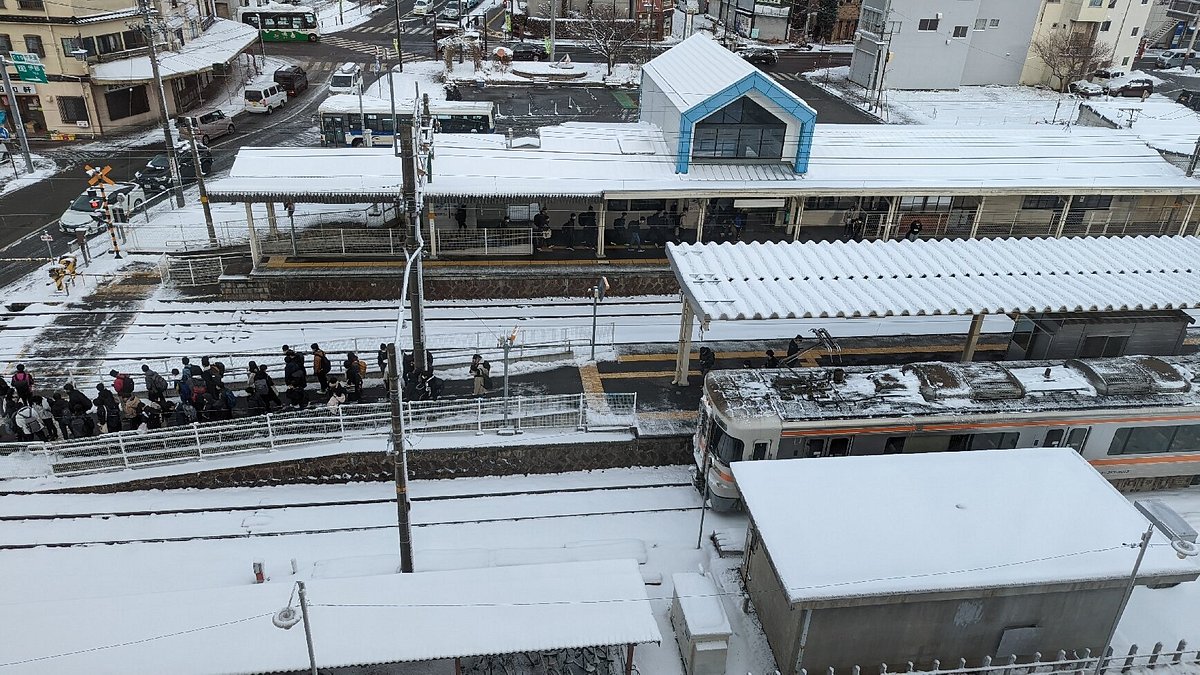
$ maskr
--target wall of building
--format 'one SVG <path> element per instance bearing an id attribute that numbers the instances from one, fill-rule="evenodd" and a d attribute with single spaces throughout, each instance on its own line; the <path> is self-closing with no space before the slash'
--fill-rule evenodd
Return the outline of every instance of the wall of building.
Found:
<path id="1" fill-rule="evenodd" d="M 971 39 L 971 29 L 979 12 L 980 0 L 892 0 L 889 20 L 892 27 L 889 50 L 891 55 L 885 68 L 884 87 L 892 89 L 955 89 L 961 84 Z M 940 14 L 936 30 L 920 30 L 921 20 L 935 19 Z M 954 26 L 968 26 L 965 38 L 953 38 Z"/>
<path id="2" fill-rule="evenodd" d="M 1031 41 L 1037 41 L 1055 30 L 1094 30 L 1097 41 L 1114 47 L 1110 62 L 1115 67 L 1127 70 L 1131 69 L 1150 14 L 1149 0 L 1145 4 L 1140 0 L 1108 0 L 1097 8 L 1091 7 L 1087 0 L 1067 0 L 1060 2 L 1043 0 Z M 1020 84 L 1033 85 L 1060 86 L 1041 59 L 1036 56 L 1031 49 L 1026 56 L 1026 63 L 1020 78 Z"/>
<path id="3" fill-rule="evenodd" d="M 976 599 L 924 602 L 916 595 L 900 604 L 814 610 L 802 666 L 810 672 L 823 672 L 828 666 L 847 673 L 855 664 L 872 673 L 881 663 L 902 664 L 911 661 L 920 669 L 930 667 L 935 658 L 945 663 L 966 657 L 969 664 L 978 665 L 982 656 L 995 656 L 1005 629 L 1036 626 L 1040 631 L 1029 654 L 1035 649 L 1047 657 L 1060 650 L 1101 651 L 1113 618 L 1120 609 L 1121 587 L 1103 589 L 988 597 L 982 591 Z M 784 675 L 793 674 L 789 664 L 781 664 Z M 794 611 L 790 621 L 799 622 L 802 612 Z"/>
<path id="4" fill-rule="evenodd" d="M 1020 79 L 1038 13 L 1038 4 L 1034 2 L 1015 2 L 1011 0 L 981 0 L 975 24 L 970 25 L 970 44 L 961 85 L 1016 85 Z"/>
<path id="5" fill-rule="evenodd" d="M 768 554 L 757 537 L 757 533 L 752 521 L 748 535 L 748 549 L 745 553 L 741 572 L 746 591 L 763 630 L 781 673 L 787 673 L 794 662 L 803 618 L 803 612 L 793 610 L 787 601 L 785 592 L 771 564 Z"/>
<path id="6" fill-rule="evenodd" d="M 1109 9 L 1105 19 L 1111 23 L 1108 31 L 1101 31 L 1097 34 L 1102 42 L 1113 46 L 1112 64 L 1127 71 L 1133 69 L 1137 51 L 1146 31 L 1151 7 L 1149 0 L 1117 0 L 1116 7 Z"/>
<path id="7" fill-rule="evenodd" d="M 667 146 L 672 156 L 678 152 L 679 135 L 681 111 L 670 102 L 655 79 L 642 75 L 639 104 L 639 121 L 651 123 L 661 129 Z"/>

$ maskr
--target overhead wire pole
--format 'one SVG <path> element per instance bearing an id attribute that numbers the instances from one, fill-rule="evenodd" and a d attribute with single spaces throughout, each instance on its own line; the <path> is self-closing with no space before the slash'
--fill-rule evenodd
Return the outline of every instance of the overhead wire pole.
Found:
<path id="1" fill-rule="evenodd" d="M 27 172 L 32 173 L 34 168 L 26 134 L 21 117 L 18 102 L 7 69 L 11 62 L 0 55 L 0 71 L 7 96 L 11 103 L 10 109 L 12 113 L 14 125 L 17 132 L 22 152 L 27 168 Z"/>
<path id="2" fill-rule="evenodd" d="M 203 168 L 197 144 L 197 135 L 199 131 L 194 124 L 194 118 L 189 118 L 192 122 L 188 125 L 191 130 L 190 137 L 190 147 L 193 163 L 193 170 L 197 181 L 199 192 L 199 197 L 203 210 L 208 236 L 212 245 L 216 246 L 218 241 L 207 193 Z"/>
<path id="3" fill-rule="evenodd" d="M 404 134 L 410 147 L 404 163 L 406 175 L 411 170 L 413 179 L 412 186 L 413 190 L 412 211 L 415 217 L 411 217 L 412 228 L 419 252 L 414 265 L 415 284 L 409 289 L 410 303 L 413 324 L 412 333 L 414 368 L 414 375 L 422 374 L 426 367 L 426 354 L 423 312 L 423 273 L 422 260 L 425 243 L 423 233 L 425 214 L 422 185 L 430 179 L 431 168 L 426 161 L 427 154 L 432 151 L 432 118 L 429 110 L 428 95 L 414 97 L 414 106 L 420 105 L 419 111 L 415 106 L 413 111 L 414 133 Z M 430 239 L 435 239 L 436 235 L 431 224 Z M 417 161 L 426 164 L 418 170 Z"/>
<path id="4" fill-rule="evenodd" d="M 395 46 L 397 54 L 397 58 L 399 67 L 399 72 L 403 72 L 402 34 L 403 28 L 402 17 L 399 0 L 395 0 L 395 27 L 396 31 Z M 395 125 L 392 130 L 396 130 Z M 393 113 L 394 111 L 394 102 L 393 104 Z M 391 85 L 390 79 L 388 84 Z"/>
<path id="5" fill-rule="evenodd" d="M 168 118 L 166 97 L 157 56 L 157 48 L 155 42 L 155 33 L 152 21 L 152 8 L 149 0 L 138 0 L 144 23 L 143 29 L 147 39 L 148 57 L 150 62 L 158 100 L 160 120 L 165 142 L 172 182 L 172 189 L 177 207 L 181 207 L 185 205 L 179 168 L 179 164 Z"/>
<path id="6" fill-rule="evenodd" d="M 400 569 L 401 573 L 413 573 L 412 530 L 410 516 L 410 501 L 407 489 L 407 456 L 404 444 L 404 436 L 402 402 L 403 391 L 399 381 L 396 343 L 392 342 L 387 346 L 388 366 L 387 364 L 388 395 L 391 422 L 394 480 L 397 502 L 397 522 L 401 564 Z M 419 249 L 415 255 L 419 257 Z"/>

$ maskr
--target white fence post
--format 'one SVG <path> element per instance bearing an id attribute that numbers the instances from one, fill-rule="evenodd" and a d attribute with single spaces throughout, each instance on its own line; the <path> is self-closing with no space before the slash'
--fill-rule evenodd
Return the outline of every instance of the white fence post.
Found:
<path id="1" fill-rule="evenodd" d="M 578 395 L 579 399 L 579 407 L 577 429 L 580 430 L 585 430 L 585 423 L 584 419 L 585 415 L 586 394 L 580 393 Z"/>
<path id="2" fill-rule="evenodd" d="M 199 433 L 199 422 L 193 422 L 192 425 L 194 441 L 195 441 L 197 452 L 198 457 L 202 457 L 203 453 L 201 441 Z"/>
<path id="3" fill-rule="evenodd" d="M 339 422 L 340 432 L 343 437 L 345 436 L 345 427 L 344 412 L 340 404 L 337 409 Z"/>
<path id="4" fill-rule="evenodd" d="M 272 451 L 275 449 L 275 441 L 272 422 L 271 419 L 271 413 L 267 413 L 265 417 L 266 417 L 267 428 L 268 432 L 269 446 L 269 450 Z"/>
<path id="5" fill-rule="evenodd" d="M 124 444 L 122 436 L 118 432 L 118 440 L 123 461 L 124 467 L 126 469 L 130 468 L 129 461 Z"/>
<path id="6" fill-rule="evenodd" d="M 521 429 L 523 418 L 522 403 L 524 396 L 518 396 L 517 399 L 515 425 L 516 433 L 523 433 Z"/>
<path id="7" fill-rule="evenodd" d="M 476 435 L 483 435 L 482 424 L 482 397 L 475 400 L 477 404 L 476 406 L 477 410 L 476 409 L 477 416 L 476 424 L 477 428 L 476 431 Z"/>
<path id="8" fill-rule="evenodd" d="M 345 238 L 344 233 L 344 229 L 339 229 L 339 234 L 341 245 L 341 252 L 344 256 L 346 253 Z"/>
<path id="9" fill-rule="evenodd" d="M 489 255 L 489 242 L 488 231 L 485 227 L 483 230 L 483 235 L 484 253 L 485 257 Z"/>

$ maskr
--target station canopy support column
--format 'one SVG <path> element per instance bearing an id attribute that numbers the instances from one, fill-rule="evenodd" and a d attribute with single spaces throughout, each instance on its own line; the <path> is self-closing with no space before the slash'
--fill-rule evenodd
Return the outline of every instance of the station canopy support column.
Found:
<path id="1" fill-rule="evenodd" d="M 680 328 L 677 353 L 675 374 L 672 384 L 676 386 L 687 386 L 690 360 L 691 338 L 695 315 L 686 294 L 681 294 L 682 304 Z"/>
<path id="2" fill-rule="evenodd" d="M 970 325 L 961 360 L 964 363 L 973 361 L 974 356 L 978 343 L 982 328 L 986 315 L 984 314 L 974 314 L 972 318 Z"/>
<path id="3" fill-rule="evenodd" d="M 261 249 L 254 224 L 253 203 L 246 201 L 245 205 L 252 270 L 257 270 L 261 254 Z"/>

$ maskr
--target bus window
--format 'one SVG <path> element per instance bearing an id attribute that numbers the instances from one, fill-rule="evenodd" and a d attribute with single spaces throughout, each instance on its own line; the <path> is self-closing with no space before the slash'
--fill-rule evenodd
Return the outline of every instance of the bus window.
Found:
<path id="1" fill-rule="evenodd" d="M 244 23 L 251 25 L 259 29 L 260 25 L 259 15 L 255 14 L 244 14 L 243 19 Z"/>
<path id="2" fill-rule="evenodd" d="M 885 443 L 883 454 L 898 454 L 902 453 L 905 445 L 906 437 L 889 437 Z"/>
<path id="3" fill-rule="evenodd" d="M 1088 428 L 1077 428 L 1070 431 L 1067 438 L 1067 445 L 1082 453 L 1088 432 Z"/>
<path id="4" fill-rule="evenodd" d="M 317 20 L 315 14 L 310 13 L 303 15 L 303 27 L 306 29 L 315 29 L 318 27 Z"/>
<path id="5" fill-rule="evenodd" d="M 761 460 L 765 459 L 769 448 L 769 443 L 765 441 L 755 441 L 753 448 L 753 453 L 752 460 Z"/>
<path id="6" fill-rule="evenodd" d="M 1061 445 L 1065 433 L 1063 429 L 1051 429 L 1046 433 L 1043 445 L 1046 447 L 1057 447 Z"/>
<path id="7" fill-rule="evenodd" d="M 807 443 L 806 456 L 811 458 L 824 456 L 825 439 L 808 439 Z"/>
<path id="8" fill-rule="evenodd" d="M 832 438 L 829 443 L 828 456 L 835 457 L 846 456 L 849 454 L 850 438 L 846 437 Z"/>

